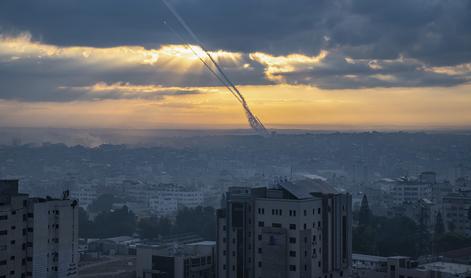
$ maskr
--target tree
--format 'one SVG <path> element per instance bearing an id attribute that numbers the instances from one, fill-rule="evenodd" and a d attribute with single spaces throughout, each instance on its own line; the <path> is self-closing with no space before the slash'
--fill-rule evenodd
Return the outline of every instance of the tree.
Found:
<path id="1" fill-rule="evenodd" d="M 175 226 L 175 232 L 180 233 L 184 233 L 191 232 L 197 234 L 202 237 L 210 240 L 214 240 L 216 236 L 216 220 L 215 209 L 212 207 L 202 207 L 201 206 L 194 208 L 184 208 L 179 211 L 176 217 Z"/>
<path id="2" fill-rule="evenodd" d="M 370 224 L 371 214 L 371 212 L 369 208 L 368 200 L 366 195 L 363 195 L 359 215 L 359 225 L 362 226 L 366 226 Z"/>
<path id="3" fill-rule="evenodd" d="M 160 218 L 156 217 L 152 217 L 150 218 L 145 218 L 140 220 L 138 224 L 139 234 L 144 238 L 151 239 L 155 239 L 161 236 L 165 236 L 170 235 L 174 227 L 172 223 L 169 218 L 163 217 Z"/>
<path id="4" fill-rule="evenodd" d="M 129 210 L 125 205 L 121 208 L 114 211 L 106 211 L 102 212 L 95 217 L 94 224 L 97 237 L 102 238 L 121 236 L 126 235 L 130 236 L 135 232 L 136 228 L 136 218 L 133 212 Z"/>
<path id="5" fill-rule="evenodd" d="M 438 212 L 436 216 L 435 226 L 434 228 L 434 232 L 436 236 L 442 235 L 445 231 L 445 228 L 443 220 L 440 212 Z"/>
<path id="6" fill-rule="evenodd" d="M 439 236 L 434 239 L 434 245 L 436 249 L 437 252 L 445 252 L 450 250 L 459 249 L 471 245 L 471 239 L 470 237 L 466 237 L 463 235 L 458 234 L 449 232 L 451 233 L 446 233 Z"/>
<path id="7" fill-rule="evenodd" d="M 112 209 L 113 204 L 118 202 L 120 200 L 116 198 L 111 194 L 102 194 L 96 199 L 88 206 L 88 210 L 91 212 L 99 212 L 108 211 Z"/>
<path id="8" fill-rule="evenodd" d="M 84 238 L 94 237 L 94 231 L 93 222 L 89 220 L 89 216 L 87 212 L 81 207 L 79 207 L 78 215 L 79 229 L 79 237 Z"/>

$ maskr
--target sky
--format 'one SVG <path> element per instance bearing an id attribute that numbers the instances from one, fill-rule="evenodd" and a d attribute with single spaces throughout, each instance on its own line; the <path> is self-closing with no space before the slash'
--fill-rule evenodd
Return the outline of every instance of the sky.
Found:
<path id="1" fill-rule="evenodd" d="M 397 129 L 466 128 L 471 127 L 471 0 L 294 0 L 169 0 L 244 95 L 253 111 L 268 128 L 339 129 Z M 199 56 L 203 53 L 199 43 L 191 38 L 160 0 L 2 0 L 0 4 L 0 126 L 9 127 L 134 128 L 247 128 L 248 124 L 241 106 L 184 44 L 189 43 Z"/>

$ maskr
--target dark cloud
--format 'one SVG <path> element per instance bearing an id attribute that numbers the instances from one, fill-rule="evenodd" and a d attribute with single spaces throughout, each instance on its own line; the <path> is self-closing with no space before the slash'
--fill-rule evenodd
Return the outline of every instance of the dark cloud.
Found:
<path id="1" fill-rule="evenodd" d="M 218 0 L 175 0 L 171 2 L 210 49 L 221 49 L 245 53 L 242 63 L 249 63 L 251 70 L 245 70 L 228 64 L 224 67 L 235 83 L 245 85 L 271 84 L 275 82 L 265 77 L 262 64 L 249 60 L 248 53 L 259 51 L 274 55 L 286 55 L 292 53 L 316 55 L 324 48 L 330 53 L 322 63 L 311 68 L 296 68 L 291 72 L 277 73 L 287 82 L 293 84 L 307 84 L 324 88 L 412 87 L 425 86 L 451 86 L 469 82 L 469 75 L 451 75 L 427 70 L 435 66 L 452 66 L 471 62 L 471 0 L 300 0 L 296 1 L 276 0 L 240 0 L 236 1 Z M 139 45 L 149 48 L 158 48 L 160 44 L 182 43 L 162 22 L 166 20 L 172 26 L 178 28 L 175 20 L 159 0 L 47 0 L 43 1 L 27 0 L 2 0 L 0 4 L 0 34 L 18 34 L 22 32 L 30 32 L 34 40 L 53 45 L 107 47 L 123 45 Z M 34 101 L 66 101 L 91 98 L 84 91 L 57 89 L 61 87 L 81 87 L 100 82 L 112 83 L 127 82 L 134 84 L 157 84 L 165 86 L 215 86 L 220 84 L 206 71 L 188 71 L 183 74 L 177 74 L 165 68 L 158 68 L 145 65 L 105 68 L 81 64 L 69 59 L 41 59 L 28 57 L 17 61 L 0 61 L 0 98 Z M 130 96 L 110 92 L 101 97 L 124 98 Z M 381 67 L 372 67 L 367 64 L 376 59 Z M 355 63 L 346 62 L 346 57 L 354 59 Z"/>
<path id="2" fill-rule="evenodd" d="M 395 58 L 402 55 L 423 60 L 430 64 L 443 65 L 458 64 L 471 61 L 471 0 L 399 0 L 395 1 L 379 0 L 302 0 L 296 1 L 274 0 L 240 0 L 236 1 L 206 0 L 180 0 L 171 2 L 193 28 L 210 47 L 245 52 L 262 51 L 278 54 L 297 52 L 313 54 L 324 48 L 344 49 L 347 54 L 355 57 L 372 59 Z M 5 0 L 0 2 L 0 25 L 5 31 L 26 30 L 33 34 L 34 38 L 58 45 L 84 45 L 105 46 L 129 44 L 155 46 L 162 43 L 179 42 L 178 38 L 161 23 L 165 20 L 176 27 L 176 22 L 160 1 L 138 0 L 51 0 L 45 1 L 23 0 Z"/>

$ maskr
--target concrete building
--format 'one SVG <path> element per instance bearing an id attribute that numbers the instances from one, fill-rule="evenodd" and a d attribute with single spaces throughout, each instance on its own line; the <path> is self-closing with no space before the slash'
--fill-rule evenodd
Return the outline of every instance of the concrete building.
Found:
<path id="1" fill-rule="evenodd" d="M 203 192 L 195 191 L 153 191 L 149 200 L 149 207 L 153 213 L 159 216 L 166 216 L 175 215 L 179 209 L 184 207 L 193 208 L 197 207 L 202 205 L 204 201 L 204 197 Z"/>
<path id="2" fill-rule="evenodd" d="M 443 278 L 450 278 L 454 277 L 461 278 L 466 278 L 471 276 L 471 265 L 460 264 L 456 263 L 444 262 L 439 261 L 420 264 L 416 261 L 408 257 L 401 256 L 387 257 L 374 256 L 359 254 L 352 254 L 352 278 L 434 278 L 438 277 Z"/>
<path id="3" fill-rule="evenodd" d="M 217 255 L 218 259 L 217 270 L 218 277 L 235 278 L 273 278 L 302 277 L 327 278 L 348 277 L 351 264 L 351 195 L 340 193 L 324 182 L 319 180 L 304 180 L 294 183 L 283 181 L 269 188 L 256 188 L 234 187 L 230 188 L 226 198 L 225 208 L 218 210 L 217 219 Z"/>
<path id="4" fill-rule="evenodd" d="M 97 192 L 96 187 L 90 184 L 82 184 L 77 186 L 75 186 L 77 187 L 71 190 L 70 189 L 70 194 L 71 198 L 78 200 L 80 206 L 86 209 L 97 197 Z"/>
<path id="5" fill-rule="evenodd" d="M 62 199 L 54 199 L 30 198 L 25 194 L 18 193 L 18 180 L 0 180 L 0 277 L 73 277 L 77 276 L 78 254 L 78 210 L 76 201 L 69 200 L 66 193 Z"/>
<path id="6" fill-rule="evenodd" d="M 391 186 L 390 191 L 393 196 L 393 204 L 397 206 L 401 205 L 405 202 L 415 202 L 421 199 L 426 199 L 431 201 L 436 204 L 439 204 L 444 196 L 452 192 L 453 186 L 447 181 L 437 181 L 436 174 L 435 172 L 423 172 L 417 177 L 403 177 L 396 180 Z"/>
<path id="7" fill-rule="evenodd" d="M 423 182 L 419 179 L 415 179 L 403 177 L 399 179 L 392 185 L 391 190 L 394 205 L 399 206 L 406 202 L 416 202 L 421 199 L 432 200 L 432 184 Z"/>
<path id="8" fill-rule="evenodd" d="M 155 246 L 141 245 L 137 246 L 136 278 L 216 278 L 214 270 L 215 266 L 216 243 L 213 241 L 203 241 L 194 243 L 182 245 L 173 244 L 160 246 Z"/>
<path id="9" fill-rule="evenodd" d="M 446 231 L 450 231 L 462 234 L 467 236 L 471 236 L 471 222 L 468 214 L 471 210 L 471 191 L 467 192 L 463 192 L 451 193 L 443 197 L 442 204 L 442 215 L 444 222 Z"/>

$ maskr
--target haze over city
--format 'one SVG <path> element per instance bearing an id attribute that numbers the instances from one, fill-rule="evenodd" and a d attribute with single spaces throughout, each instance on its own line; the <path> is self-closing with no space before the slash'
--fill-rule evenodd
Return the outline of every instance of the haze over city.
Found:
<path id="1" fill-rule="evenodd" d="M 0 0 L 0 278 L 429 278 L 471 278 L 471 0 L 42 0 Z"/>

